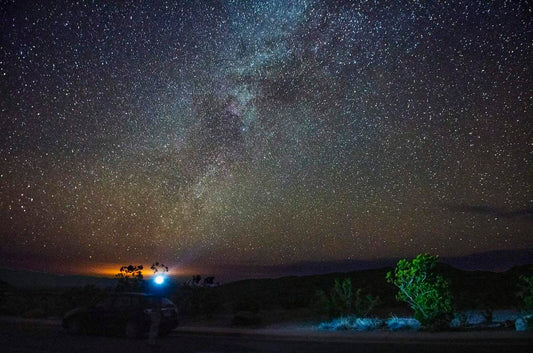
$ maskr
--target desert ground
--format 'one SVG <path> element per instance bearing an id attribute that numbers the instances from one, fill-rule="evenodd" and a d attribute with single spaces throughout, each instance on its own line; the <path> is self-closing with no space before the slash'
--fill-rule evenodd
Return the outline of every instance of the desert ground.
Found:
<path id="1" fill-rule="evenodd" d="M 442 332 L 438 333 L 418 332 L 321 332 L 309 327 L 298 327 L 292 326 L 255 329 L 245 329 L 186 327 L 180 326 L 167 337 L 159 339 L 157 347 L 149 346 L 146 339 L 128 339 L 120 337 L 96 336 L 70 336 L 61 328 L 59 320 L 52 319 L 44 320 L 7 318 L 3 316 L 0 320 L 0 344 L 4 352 L 23 353 L 68 353 L 73 352 L 86 353 L 109 353 L 113 352 L 142 353 L 160 352 L 207 353 L 226 353 L 263 352 L 270 353 L 307 352 L 311 353 L 328 352 L 357 352 L 361 353 L 370 352 L 452 352 L 456 353 L 465 352 L 530 352 L 533 341 L 533 333 L 508 330 L 467 332 Z"/>

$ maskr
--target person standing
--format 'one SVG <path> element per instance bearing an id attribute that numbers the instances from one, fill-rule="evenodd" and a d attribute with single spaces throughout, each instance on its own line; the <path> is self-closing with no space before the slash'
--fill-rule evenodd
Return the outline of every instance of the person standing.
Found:
<path id="1" fill-rule="evenodd" d="M 151 298 L 153 298 L 152 309 L 150 315 L 150 319 L 151 323 L 149 333 L 149 337 L 148 344 L 152 347 L 154 352 L 158 352 L 158 344 L 157 339 L 159 335 L 160 325 L 162 312 L 161 314 L 161 296 L 155 296 Z"/>

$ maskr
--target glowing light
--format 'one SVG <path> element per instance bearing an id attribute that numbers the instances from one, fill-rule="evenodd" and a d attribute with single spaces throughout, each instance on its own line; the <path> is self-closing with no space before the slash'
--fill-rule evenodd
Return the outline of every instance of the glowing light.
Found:
<path id="1" fill-rule="evenodd" d="M 163 284 L 165 279 L 163 275 L 158 275 L 154 278 L 154 282 L 159 285 Z"/>

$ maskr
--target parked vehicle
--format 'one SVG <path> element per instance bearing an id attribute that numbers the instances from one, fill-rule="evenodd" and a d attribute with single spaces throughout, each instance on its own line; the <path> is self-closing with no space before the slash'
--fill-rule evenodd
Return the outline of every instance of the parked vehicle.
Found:
<path id="1" fill-rule="evenodd" d="M 166 335 L 178 325 L 178 312 L 176 307 L 169 299 L 148 294 L 142 293 L 116 293 L 95 305 L 88 307 L 82 307 L 74 309 L 65 314 L 61 325 L 71 334 L 95 333 L 103 333 L 122 334 L 130 338 L 142 336 L 148 333 L 151 325 L 151 315 L 156 308 L 160 308 L 161 312 L 161 317 L 159 335 Z"/>

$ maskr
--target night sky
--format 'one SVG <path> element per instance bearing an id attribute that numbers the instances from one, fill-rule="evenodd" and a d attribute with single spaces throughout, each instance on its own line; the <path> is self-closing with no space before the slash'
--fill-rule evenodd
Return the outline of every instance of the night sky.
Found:
<path id="1" fill-rule="evenodd" d="M 1 1 L 0 14 L 0 266 L 65 273 L 116 273 L 121 264 L 163 262 L 176 273 L 222 273 L 231 267 L 254 276 L 253 269 L 292 264 L 408 257 L 424 252 L 450 257 L 496 250 L 533 249 L 532 86 L 532 10 L 527 1 L 285 1 L 118 1 L 40 2 Z"/>

